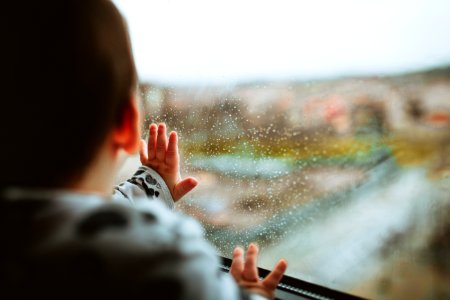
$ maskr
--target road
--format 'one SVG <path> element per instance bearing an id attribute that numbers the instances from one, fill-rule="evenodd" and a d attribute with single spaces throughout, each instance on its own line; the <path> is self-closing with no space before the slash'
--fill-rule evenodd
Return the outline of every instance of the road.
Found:
<path id="1" fill-rule="evenodd" d="M 386 161 L 371 171 L 371 178 L 364 184 L 347 195 L 346 201 L 335 201 L 326 198 L 329 204 L 321 203 L 321 208 L 314 212 L 313 204 L 309 211 L 314 213 L 311 221 L 306 224 L 299 224 L 293 220 L 290 225 L 296 227 L 285 238 L 268 248 L 263 250 L 259 263 L 262 267 L 271 268 L 278 257 L 285 257 L 289 263 L 288 275 L 341 290 L 350 290 L 379 270 L 383 259 L 382 253 L 388 243 L 397 236 L 407 233 L 413 227 L 424 232 L 430 227 L 431 213 L 445 201 L 449 202 L 448 196 L 442 195 L 433 182 L 427 179 L 425 170 L 420 168 L 401 169 L 396 167 L 391 161 Z M 407 240 L 411 249 L 421 243 L 415 239 Z M 322 209 L 327 205 L 329 209 Z"/>

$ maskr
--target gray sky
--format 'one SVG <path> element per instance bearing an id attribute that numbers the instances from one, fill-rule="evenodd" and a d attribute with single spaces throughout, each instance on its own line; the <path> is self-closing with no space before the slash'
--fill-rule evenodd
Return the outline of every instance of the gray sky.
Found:
<path id="1" fill-rule="evenodd" d="M 304 80 L 338 76 L 400 73 L 438 66 L 450 65 L 450 0 L 313 0 L 309 1 L 289 0 L 114 0 L 128 21 L 139 74 L 142 81 L 154 81 L 171 84 L 182 83 L 226 83 L 244 80 L 273 79 L 295 79 Z"/>

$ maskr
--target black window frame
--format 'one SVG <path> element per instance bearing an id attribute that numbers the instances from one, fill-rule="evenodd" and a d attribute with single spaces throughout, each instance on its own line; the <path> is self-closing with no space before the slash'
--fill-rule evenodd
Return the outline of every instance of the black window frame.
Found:
<path id="1" fill-rule="evenodd" d="M 312 283 L 296 278 L 290 276 L 284 275 L 275 292 L 276 299 L 285 300 L 302 300 L 306 299 L 319 300 L 332 300 L 336 299 L 351 300 L 366 299 L 361 297 L 360 297 L 336 290 L 327 287 Z M 232 260 L 228 258 L 220 256 L 221 260 L 220 269 L 224 272 L 229 272 Z M 258 267 L 259 275 L 263 277 L 267 276 L 270 272 L 270 270 Z"/>

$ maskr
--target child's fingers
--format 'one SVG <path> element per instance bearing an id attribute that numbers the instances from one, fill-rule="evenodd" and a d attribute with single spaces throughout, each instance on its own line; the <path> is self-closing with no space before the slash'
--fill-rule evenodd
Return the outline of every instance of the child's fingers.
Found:
<path id="1" fill-rule="evenodd" d="M 147 149 L 148 155 L 148 159 L 151 160 L 155 159 L 156 155 L 156 151 L 157 131 L 157 125 L 155 124 L 151 124 L 149 128 L 148 147 L 148 151 Z"/>
<path id="2" fill-rule="evenodd" d="M 230 272 L 234 279 L 238 282 L 242 279 L 242 273 L 244 269 L 244 259 L 243 257 L 244 251 L 241 247 L 236 247 L 233 252 L 233 256 L 232 263 L 230 268 Z"/>
<path id="3" fill-rule="evenodd" d="M 167 148 L 167 146 L 166 127 L 164 123 L 160 123 L 158 127 L 157 133 L 156 150 L 156 157 L 158 160 L 165 161 L 165 159 Z"/>
<path id="4" fill-rule="evenodd" d="M 258 253 L 258 249 L 256 245 L 252 243 L 251 243 L 248 248 L 247 253 L 245 260 L 245 262 L 243 274 L 242 278 L 248 281 L 255 281 L 255 282 L 259 280 L 257 267 L 256 262 Z"/>
<path id="5" fill-rule="evenodd" d="M 140 148 L 139 152 L 140 156 L 140 160 L 142 164 L 146 164 L 147 160 L 148 160 L 147 145 L 146 141 L 141 139 L 140 144 Z"/>
<path id="6" fill-rule="evenodd" d="M 175 185 L 173 193 L 174 201 L 177 201 L 193 189 L 198 185 L 198 181 L 191 177 L 189 177 L 182 180 Z"/>
<path id="7" fill-rule="evenodd" d="M 287 268 L 287 262 L 284 260 L 280 260 L 276 265 L 272 272 L 268 274 L 264 280 L 262 281 L 262 285 L 266 287 L 267 289 L 271 290 L 275 290 L 275 289 L 283 276 Z"/>
<path id="8" fill-rule="evenodd" d="M 178 148 L 177 137 L 177 133 L 175 132 L 171 132 L 169 136 L 169 140 L 167 148 L 166 157 L 166 162 L 168 166 L 178 168 L 179 160 Z"/>

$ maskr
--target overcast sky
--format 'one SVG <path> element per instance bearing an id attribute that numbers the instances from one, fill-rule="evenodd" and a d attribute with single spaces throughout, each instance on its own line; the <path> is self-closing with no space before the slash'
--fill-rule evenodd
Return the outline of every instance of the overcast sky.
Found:
<path id="1" fill-rule="evenodd" d="M 450 0 L 312 0 L 308 1 L 296 0 L 216 0 L 114 0 L 129 23 L 135 57 L 141 81 L 154 81 L 167 84 L 186 83 L 226 83 L 244 80 L 273 79 L 293 79 L 304 80 L 338 76 L 399 73 L 439 66 L 450 65 Z"/>

